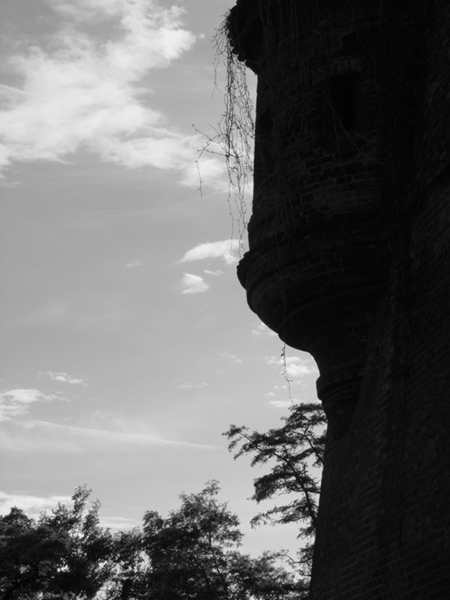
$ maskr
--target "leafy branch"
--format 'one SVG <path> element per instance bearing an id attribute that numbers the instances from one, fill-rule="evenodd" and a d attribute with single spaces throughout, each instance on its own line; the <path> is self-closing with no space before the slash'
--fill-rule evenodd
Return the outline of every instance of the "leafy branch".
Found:
<path id="1" fill-rule="evenodd" d="M 232 425 L 224 435 L 230 440 L 229 449 L 236 459 L 245 455 L 252 455 L 251 466 L 271 464 L 270 472 L 254 479 L 254 493 L 251 499 L 258 503 L 285 495 L 289 496 L 289 500 L 266 511 L 258 513 L 251 521 L 253 526 L 269 523 L 274 524 L 300 523 L 299 536 L 309 541 L 300 552 L 300 563 L 309 568 L 312 556 L 312 541 L 316 532 L 318 504 L 320 492 L 319 478 L 324 459 L 326 428 L 326 417 L 319 403 L 302 403 L 291 407 L 289 416 L 283 417 L 284 425 L 266 432 L 250 431 L 247 427 Z"/>

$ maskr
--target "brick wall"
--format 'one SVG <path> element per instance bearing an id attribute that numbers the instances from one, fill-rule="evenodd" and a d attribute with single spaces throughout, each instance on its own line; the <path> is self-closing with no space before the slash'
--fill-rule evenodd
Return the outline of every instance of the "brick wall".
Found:
<path id="1" fill-rule="evenodd" d="M 450 597 L 450 133 L 450 3 L 446 0 L 415 0 L 384 3 L 374 0 L 303 0 L 239 0 L 229 19 L 230 37 L 236 52 L 258 75 L 254 204 L 249 230 L 250 250 L 241 263 L 238 272 L 251 308 L 292 347 L 312 352 L 320 368 L 318 392 L 330 421 L 322 489 L 311 592 L 313 600 L 375 599 L 416 600 Z"/>

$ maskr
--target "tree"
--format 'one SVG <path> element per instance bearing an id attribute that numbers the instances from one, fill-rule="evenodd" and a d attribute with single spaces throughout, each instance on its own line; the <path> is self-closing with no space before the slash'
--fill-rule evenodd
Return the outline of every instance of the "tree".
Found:
<path id="1" fill-rule="evenodd" d="M 238 552 L 243 535 L 238 528 L 239 522 L 237 516 L 228 511 L 226 504 L 220 504 L 216 498 L 219 491 L 218 482 L 212 481 L 198 494 L 181 494 L 181 508 L 171 512 L 167 518 L 162 518 L 157 512 L 149 511 L 144 516 L 144 547 L 150 561 L 145 598 L 157 600 L 247 600 L 251 598 L 273 600 L 290 597 L 291 592 L 298 589 L 291 575 L 283 569 L 276 566 L 277 554 L 267 553 L 257 560 Z"/>
<path id="2" fill-rule="evenodd" d="M 38 522 L 55 533 L 64 543 L 64 551 L 57 569 L 51 581 L 51 587 L 58 593 L 62 592 L 77 599 L 92 599 L 107 581 L 112 568 L 114 556 L 114 548 L 113 537 L 109 530 L 101 527 L 99 516 L 100 503 L 96 500 L 89 509 L 87 503 L 91 491 L 84 486 L 76 489 L 72 497 L 73 505 L 71 509 L 60 503 L 50 514 L 43 513 Z"/>
<path id="3" fill-rule="evenodd" d="M 77 488 L 72 498 L 73 506 L 60 505 L 50 513 L 42 513 L 38 520 L 30 519 L 21 509 L 13 508 L 8 515 L 0 517 L 0 599 L 5 600 L 283 600 L 299 599 L 303 582 L 296 581 L 293 575 L 279 564 L 281 554 L 267 552 L 255 559 L 240 552 L 242 537 L 238 518 L 216 499 L 220 488 L 213 480 L 198 494 L 181 494 L 181 507 L 164 518 L 154 511 L 145 513 L 143 528 L 113 534 L 99 525 L 99 502 L 88 505 L 90 491 L 83 487 Z"/>
<path id="4" fill-rule="evenodd" d="M 147 574 L 149 564 L 143 548 L 143 538 L 142 531 L 137 527 L 129 531 L 119 531 L 114 538 L 114 567 L 112 571 L 108 582 L 104 589 L 102 599 L 113 600 L 136 600 L 144 598 L 145 586 L 145 581 Z"/>
<path id="5" fill-rule="evenodd" d="M 25 600 L 38 598 L 60 600 L 88 600 L 93 599 L 109 578 L 114 558 L 113 554 L 114 550 L 113 537 L 108 530 L 100 527 L 98 514 L 100 505 L 97 501 L 88 509 L 87 503 L 90 492 L 86 487 L 78 487 L 72 497 L 73 507 L 69 508 L 61 504 L 49 514 L 43 512 L 37 521 L 28 517 L 19 508 L 13 507 L 9 514 L 0 518 L 0 589 L 4 600 Z"/>
<path id="6" fill-rule="evenodd" d="M 247 427 L 232 425 L 224 435 L 230 440 L 229 451 L 235 451 L 234 459 L 246 455 L 252 455 L 251 466 L 272 464 L 270 472 L 254 480 L 254 492 L 252 499 L 258 503 L 287 494 L 292 498 L 283 504 L 257 514 L 252 520 L 252 526 L 267 523 L 300 523 L 299 536 L 305 539 L 306 543 L 299 553 L 302 574 L 308 575 L 311 566 L 313 543 L 317 521 L 318 502 L 320 493 L 319 475 L 324 459 L 326 428 L 326 418 L 320 403 L 302 403 L 291 407 L 289 416 L 283 418 L 284 426 L 264 432 L 250 431 Z"/>
<path id="7" fill-rule="evenodd" d="M 16 507 L 13 507 L 8 515 L 0 518 L 0 595 L 5 600 L 12 600 L 18 598 L 25 599 L 32 598 L 35 591 L 42 589 L 43 583 L 43 574 L 50 558 L 57 549 L 55 544 L 51 544 L 51 535 L 42 528 L 38 528 L 34 520 L 27 517 L 24 512 Z"/>

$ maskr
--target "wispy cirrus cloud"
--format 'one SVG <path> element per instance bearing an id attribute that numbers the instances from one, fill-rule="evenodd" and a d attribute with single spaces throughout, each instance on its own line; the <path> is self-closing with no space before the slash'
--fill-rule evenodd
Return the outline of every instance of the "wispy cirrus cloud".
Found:
<path id="1" fill-rule="evenodd" d="M 200 276 L 193 274 L 185 273 L 183 277 L 182 282 L 183 288 L 182 293 L 189 295 L 203 293 L 207 292 L 210 288 L 206 281 Z"/>
<path id="2" fill-rule="evenodd" d="M 22 417 L 28 414 L 30 409 L 30 405 L 41 402 L 49 402 L 57 400 L 66 400 L 59 395 L 53 394 L 46 394 L 36 389 L 11 389 L 0 394 L 0 421 L 11 421 L 19 417 Z"/>
<path id="3" fill-rule="evenodd" d="M 180 262 L 182 263 L 202 260 L 222 258 L 228 265 L 232 265 L 237 263 L 239 259 L 239 254 L 242 249 L 242 242 L 237 239 L 228 239 L 228 240 L 204 243 L 198 245 L 186 252 Z"/>
<path id="4" fill-rule="evenodd" d="M 169 439 L 161 437 L 152 433 L 146 433 L 126 430 L 122 431 L 83 427 L 72 426 L 45 422 L 35 422 L 34 427 L 41 427 L 49 431 L 51 430 L 70 433 L 76 437 L 98 443 L 118 443 L 142 446 L 152 446 L 156 445 L 163 446 L 182 447 L 205 448 L 211 448 L 211 446 L 189 442 L 183 440 Z"/>
<path id="5" fill-rule="evenodd" d="M 150 90 L 148 78 L 152 70 L 166 67 L 193 46 L 196 37 L 182 25 L 184 9 L 177 5 L 165 9 L 153 0 L 48 0 L 48 4 L 59 14 L 61 21 L 56 31 L 22 51 L 8 57 L 7 64 L 18 81 L 16 86 L 1 86 L 0 94 L 0 170 L 17 162 L 50 161 L 67 161 L 81 150 L 87 150 L 104 162 L 114 163 L 127 168 L 150 167 L 179 170 L 182 184 L 199 186 L 195 162 L 201 142 L 198 135 L 187 135 L 170 126 L 160 111 L 149 106 Z M 87 26 L 97 19 L 103 22 L 109 18 L 110 24 L 106 40 Z M 217 159 L 206 159 L 203 166 L 207 173 L 215 177 L 221 169 Z"/>
<path id="6" fill-rule="evenodd" d="M 28 420 L 18 424 L 13 436 L 4 435 L 0 442 L 0 447 L 5 451 L 32 453 L 40 453 L 59 452 L 71 454 L 88 454 L 94 452 L 103 452 L 107 449 L 120 452 L 127 450 L 135 450 L 141 448 L 165 448 L 169 449 L 186 448 L 198 449 L 213 448 L 208 445 L 162 436 L 138 427 L 127 427 L 123 426 L 109 429 L 36 420 Z"/>

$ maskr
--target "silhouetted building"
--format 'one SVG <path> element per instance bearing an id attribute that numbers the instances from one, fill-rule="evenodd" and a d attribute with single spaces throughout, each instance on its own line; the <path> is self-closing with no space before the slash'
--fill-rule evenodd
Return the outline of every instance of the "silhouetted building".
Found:
<path id="1" fill-rule="evenodd" d="M 232 50 L 258 75 L 253 213 L 249 225 L 249 249 L 237 271 L 252 310 L 289 345 L 313 355 L 321 372 L 316 386 L 329 420 L 329 428 L 312 578 L 313 600 L 413 600 L 450 598 L 450 15 L 450 0 L 238 0 L 227 21 Z"/>

